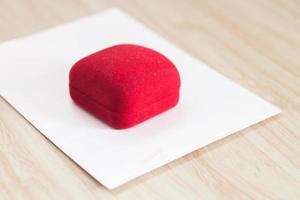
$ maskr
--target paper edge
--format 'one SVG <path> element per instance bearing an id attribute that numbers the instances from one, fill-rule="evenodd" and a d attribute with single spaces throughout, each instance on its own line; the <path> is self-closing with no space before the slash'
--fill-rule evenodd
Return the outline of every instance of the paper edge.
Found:
<path id="1" fill-rule="evenodd" d="M 117 188 L 133 180 L 150 172 L 179 159 L 193 152 L 205 147 L 206 146 L 219 141 L 231 135 L 239 132 L 251 127 L 252 126 L 256 124 L 258 124 L 272 117 L 274 117 L 278 115 L 282 112 L 280 109 L 276 109 L 276 107 L 275 106 L 274 112 L 271 112 L 266 115 L 259 120 L 259 122 L 256 121 L 258 120 L 253 121 L 247 125 L 246 125 L 242 128 L 238 128 L 238 130 L 219 136 L 213 140 L 214 141 L 207 144 L 198 146 L 198 147 L 191 148 L 191 150 L 186 150 L 186 152 L 181 154 L 181 156 L 180 157 L 176 156 L 173 156 L 176 158 L 173 158 L 167 161 L 163 164 L 159 165 L 156 167 L 152 168 L 149 170 L 144 170 L 141 175 L 137 175 L 131 178 L 127 178 L 121 181 L 117 181 L 122 183 L 113 183 L 116 181 L 105 181 L 99 182 L 103 185 L 110 190 L 116 189 Z"/>

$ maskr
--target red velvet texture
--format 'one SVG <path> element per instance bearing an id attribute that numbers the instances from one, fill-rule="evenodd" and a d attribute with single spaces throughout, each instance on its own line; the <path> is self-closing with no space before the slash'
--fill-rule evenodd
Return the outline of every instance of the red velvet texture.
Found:
<path id="1" fill-rule="evenodd" d="M 171 108 L 177 104 L 179 99 L 180 79 L 179 73 L 173 63 L 163 55 L 151 49 L 137 45 L 127 44 L 120 44 L 102 50 L 83 58 L 74 64 L 70 71 L 69 78 L 69 88 L 71 97 L 74 102 L 107 124 L 114 128 L 119 129 L 128 128 L 138 124 Z"/>

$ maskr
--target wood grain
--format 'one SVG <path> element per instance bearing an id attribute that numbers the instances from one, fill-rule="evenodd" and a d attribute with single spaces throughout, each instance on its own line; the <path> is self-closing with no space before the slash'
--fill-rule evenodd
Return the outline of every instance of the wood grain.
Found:
<path id="1" fill-rule="evenodd" d="M 0 199 L 153 199 L 263 199 L 277 199 L 300 200 L 300 0 L 260 0 L 244 1 L 228 0 L 144 1 L 74 0 L 0 0 L 0 40 L 3 41 L 31 33 L 73 20 L 114 6 L 120 7 L 166 38 L 224 75 L 254 92 L 265 99 L 282 108 L 284 113 L 216 142 L 130 182 L 112 191 L 107 190 L 70 160 L 32 126 L 6 102 L 0 98 Z"/>

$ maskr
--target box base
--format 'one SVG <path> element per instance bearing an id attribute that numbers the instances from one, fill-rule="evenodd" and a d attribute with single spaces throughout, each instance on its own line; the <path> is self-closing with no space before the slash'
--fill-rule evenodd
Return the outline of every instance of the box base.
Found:
<path id="1" fill-rule="evenodd" d="M 103 106 L 95 100 L 89 97 L 74 87 L 69 86 L 70 95 L 74 102 L 87 111 L 107 124 L 114 128 L 119 129 L 124 129 L 129 128 L 138 124 L 163 112 L 173 107 L 178 103 L 179 97 L 179 90 L 178 90 L 172 94 L 167 96 L 156 102 L 149 105 L 145 106 L 145 108 L 137 112 L 131 113 L 121 113 L 109 110 Z"/>

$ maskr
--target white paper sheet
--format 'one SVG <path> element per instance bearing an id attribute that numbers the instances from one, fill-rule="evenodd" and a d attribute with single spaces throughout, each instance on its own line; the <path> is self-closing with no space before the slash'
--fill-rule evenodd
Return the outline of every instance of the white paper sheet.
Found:
<path id="1" fill-rule="evenodd" d="M 193 58 L 118 9 L 113 9 L 26 37 L 0 44 L 0 94 L 39 130 L 65 153 L 107 188 L 114 188 L 132 179 L 204 146 L 214 141 L 281 112 L 277 108 L 217 73 L 202 63 Z M 68 91 L 68 73 L 73 63 L 83 57 L 101 49 L 119 43 L 133 43 L 143 45 L 160 51 L 172 60 L 178 68 L 182 79 L 181 98 L 177 107 L 137 126 L 126 130 L 116 130 L 112 129 L 79 108 L 71 101 Z"/>

